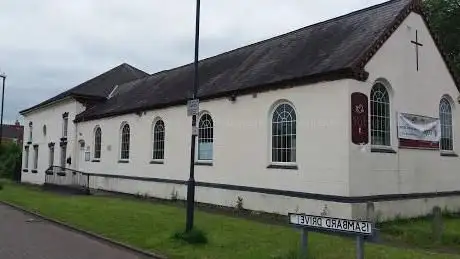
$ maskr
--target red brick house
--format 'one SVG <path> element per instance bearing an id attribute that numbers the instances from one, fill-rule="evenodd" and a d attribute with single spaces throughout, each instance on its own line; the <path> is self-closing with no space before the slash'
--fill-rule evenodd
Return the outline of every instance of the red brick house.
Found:
<path id="1" fill-rule="evenodd" d="M 24 127 L 18 122 L 20 121 L 16 121 L 14 125 L 3 125 L 2 136 L 2 142 L 13 142 L 19 144 L 22 148 L 23 140 Z"/>

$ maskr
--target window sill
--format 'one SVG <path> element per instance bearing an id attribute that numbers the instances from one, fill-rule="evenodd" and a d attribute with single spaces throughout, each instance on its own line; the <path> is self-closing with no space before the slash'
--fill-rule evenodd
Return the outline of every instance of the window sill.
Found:
<path id="1" fill-rule="evenodd" d="M 31 170 L 31 172 L 35 174 L 39 172 L 36 170 Z"/>
<path id="2" fill-rule="evenodd" d="M 389 147 L 383 146 L 375 146 L 371 147 L 371 153 L 380 153 L 395 154 L 397 153 L 393 148 L 388 146 Z"/>
<path id="3" fill-rule="evenodd" d="M 129 160 L 119 160 L 118 163 L 122 163 L 126 164 L 129 163 Z"/>
<path id="4" fill-rule="evenodd" d="M 91 162 L 99 163 L 101 161 L 98 159 L 93 159 Z"/>
<path id="5" fill-rule="evenodd" d="M 294 164 L 271 164 L 266 167 L 269 169 L 281 169 L 294 170 L 298 170 L 298 165 Z"/>
<path id="6" fill-rule="evenodd" d="M 458 157 L 459 155 L 453 152 L 443 151 L 441 151 L 440 156 L 447 157 Z"/>
<path id="7" fill-rule="evenodd" d="M 213 166 L 213 162 L 211 161 L 195 161 L 195 165 L 200 166 Z"/>
<path id="8" fill-rule="evenodd" d="M 28 172 L 28 169 L 23 169 L 22 172 Z"/>
<path id="9" fill-rule="evenodd" d="M 164 161 L 162 160 L 154 160 L 150 161 L 150 164 L 164 164 Z"/>

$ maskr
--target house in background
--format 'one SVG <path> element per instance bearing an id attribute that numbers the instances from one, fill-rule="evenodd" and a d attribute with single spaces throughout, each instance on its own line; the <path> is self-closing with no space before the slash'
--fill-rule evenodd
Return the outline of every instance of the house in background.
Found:
<path id="1" fill-rule="evenodd" d="M 21 146 L 23 146 L 23 139 L 24 127 L 20 124 L 18 120 L 17 120 L 14 125 L 9 125 L 5 124 L 3 125 L 2 134 L 2 141 L 3 143 L 7 142 L 11 142 L 16 143 Z"/>
<path id="2" fill-rule="evenodd" d="M 231 207 L 242 201 L 243 208 L 274 213 L 301 212 L 348 218 L 365 218 L 370 202 L 381 219 L 426 215 L 434 206 L 455 210 L 460 210 L 460 160 L 458 156 L 460 139 L 459 82 L 427 24 L 418 0 L 393 0 L 200 61 L 198 136 L 195 161 L 196 201 Z M 27 126 L 24 141 L 22 182 L 45 184 L 46 170 L 52 166 L 90 173 L 89 186 L 94 189 L 135 194 L 145 194 L 163 199 L 186 198 L 186 181 L 189 176 L 191 120 L 187 115 L 186 101 L 191 98 L 194 70 L 191 64 L 150 75 L 124 63 L 109 71 L 21 113 Z M 64 177 L 51 171 L 53 179 Z"/>

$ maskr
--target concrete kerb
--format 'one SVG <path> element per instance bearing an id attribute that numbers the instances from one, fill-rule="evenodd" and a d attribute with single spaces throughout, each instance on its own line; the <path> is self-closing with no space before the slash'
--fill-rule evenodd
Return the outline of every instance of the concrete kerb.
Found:
<path id="1" fill-rule="evenodd" d="M 31 215 L 33 216 L 49 222 L 65 228 L 76 233 L 82 234 L 86 236 L 103 242 L 113 246 L 133 252 L 144 257 L 158 259 L 167 259 L 167 257 L 162 255 L 150 252 L 140 249 L 134 247 L 121 242 L 116 241 L 102 236 L 89 231 L 84 230 L 70 225 L 66 223 L 53 219 L 47 217 L 35 212 L 33 212 L 18 206 L 4 201 L 0 201 L 0 204 L 2 204 Z"/>

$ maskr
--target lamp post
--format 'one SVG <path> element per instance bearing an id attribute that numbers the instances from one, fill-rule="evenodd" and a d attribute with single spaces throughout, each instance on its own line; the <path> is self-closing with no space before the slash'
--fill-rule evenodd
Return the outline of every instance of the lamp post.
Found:
<path id="1" fill-rule="evenodd" d="M 0 74 L 0 76 L 3 80 L 2 95 L 1 111 L 0 118 L 0 145 L 1 147 L 3 136 L 3 119 L 4 101 L 5 84 L 6 78 L 6 74 L 4 73 L 2 74 Z"/>
<path id="2" fill-rule="evenodd" d="M 193 228 L 194 216 L 195 184 L 194 174 L 195 160 L 195 148 L 196 138 L 198 131 L 196 126 L 197 122 L 197 115 L 195 111 L 192 116 L 192 126 L 190 166 L 190 173 L 189 178 L 187 182 L 187 201 L 186 224 L 186 232 L 190 232 Z M 193 100 L 197 101 L 197 95 L 199 83 L 198 58 L 199 60 L 199 41 L 200 19 L 200 0 L 197 0 L 196 11 L 196 19 L 195 42 L 194 72 L 194 81 L 192 99 Z"/>

